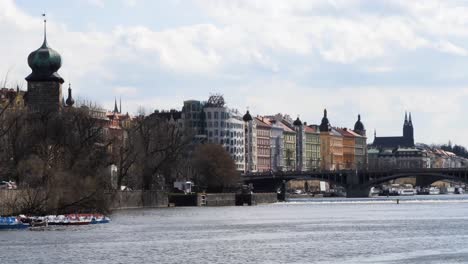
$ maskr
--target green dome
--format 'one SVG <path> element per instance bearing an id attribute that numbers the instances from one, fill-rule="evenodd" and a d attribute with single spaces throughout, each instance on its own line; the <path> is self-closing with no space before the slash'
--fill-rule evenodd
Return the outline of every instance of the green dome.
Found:
<path id="1" fill-rule="evenodd" d="M 60 68 L 62 64 L 60 54 L 56 51 L 49 47 L 45 36 L 44 41 L 41 47 L 31 53 L 28 57 L 28 66 L 32 69 L 32 73 L 25 79 L 28 81 L 58 81 L 62 83 L 65 81 L 63 79 L 57 72 Z"/>

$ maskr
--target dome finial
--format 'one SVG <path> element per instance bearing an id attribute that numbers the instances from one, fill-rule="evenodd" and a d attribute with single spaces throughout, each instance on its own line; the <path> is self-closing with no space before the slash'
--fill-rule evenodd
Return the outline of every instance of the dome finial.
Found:
<path id="1" fill-rule="evenodd" d="M 44 40 L 42 46 L 43 47 L 47 47 L 47 20 L 46 13 L 43 13 L 42 16 L 44 19 L 43 18 L 44 26 Z"/>
<path id="2" fill-rule="evenodd" d="M 362 115 L 358 114 L 358 121 L 361 121 L 361 116 Z"/>

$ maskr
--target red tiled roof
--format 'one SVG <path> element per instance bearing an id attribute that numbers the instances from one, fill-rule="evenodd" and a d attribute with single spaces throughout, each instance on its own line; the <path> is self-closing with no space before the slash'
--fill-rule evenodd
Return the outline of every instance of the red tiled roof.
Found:
<path id="1" fill-rule="evenodd" d="M 358 135 L 350 130 L 346 129 L 339 128 L 335 128 L 342 136 L 349 137 L 354 137 L 358 136 Z"/>
<path id="2" fill-rule="evenodd" d="M 271 128 L 271 124 L 268 123 L 270 123 L 268 119 L 268 118 L 255 117 L 255 119 L 257 126 L 268 128 Z"/>
<path id="3" fill-rule="evenodd" d="M 313 127 L 305 126 L 304 129 L 305 132 L 308 133 L 317 133 L 318 131 L 317 129 Z"/>

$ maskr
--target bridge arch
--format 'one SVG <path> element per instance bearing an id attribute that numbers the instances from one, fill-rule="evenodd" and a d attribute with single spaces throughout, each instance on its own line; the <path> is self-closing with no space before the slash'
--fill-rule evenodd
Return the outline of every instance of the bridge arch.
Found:
<path id="1" fill-rule="evenodd" d="M 429 185 L 433 183 L 434 182 L 441 180 L 450 180 L 468 183 L 468 181 L 466 177 L 456 176 L 458 175 L 452 175 L 444 173 L 443 173 L 442 173 L 420 172 L 422 173 L 397 173 L 387 176 L 372 180 L 366 183 L 366 185 L 371 186 L 379 185 L 380 184 L 393 180 L 403 178 L 414 177 L 418 178 L 419 177 L 426 180 L 424 185 Z"/>
<path id="2" fill-rule="evenodd" d="M 330 184 L 340 186 L 346 189 L 346 179 L 347 175 L 334 172 L 328 173 L 315 173 L 311 174 L 303 173 L 286 173 L 266 175 L 260 175 L 256 176 L 244 177 L 243 182 L 246 184 L 253 184 L 254 192 L 275 192 L 285 184 L 291 181 L 296 180 L 313 180 L 324 181 Z"/>

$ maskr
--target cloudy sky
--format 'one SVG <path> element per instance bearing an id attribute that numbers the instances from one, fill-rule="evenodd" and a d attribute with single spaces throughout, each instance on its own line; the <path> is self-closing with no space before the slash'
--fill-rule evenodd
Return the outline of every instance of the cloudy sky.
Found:
<path id="1" fill-rule="evenodd" d="M 1 54 L 0 76 L 8 75 L 9 84 L 26 86 L 24 79 L 30 72 L 26 62 L 27 55 L 42 44 L 41 12 L 48 12 L 48 43 L 62 55 L 63 65 L 59 72 L 67 82 L 71 82 L 76 96 L 97 102 L 108 109 L 112 108 L 114 97 L 122 97 L 124 110 L 133 113 L 140 106 L 150 109 L 180 109 L 184 99 L 206 100 L 211 93 L 223 93 L 229 105 L 243 111 L 248 107 L 255 114 L 287 113 L 310 123 L 320 123 L 323 109 L 327 108 L 332 126 L 352 127 L 359 112 L 372 140 L 374 128 L 380 136 L 401 135 L 405 109 L 412 112 L 416 141 L 427 143 L 445 143 L 450 141 L 468 146 L 468 2 L 459 0 L 390 1 L 360 0 L 159 0 L 70 0 L 64 1 L 0 0 L 0 48 Z"/>

